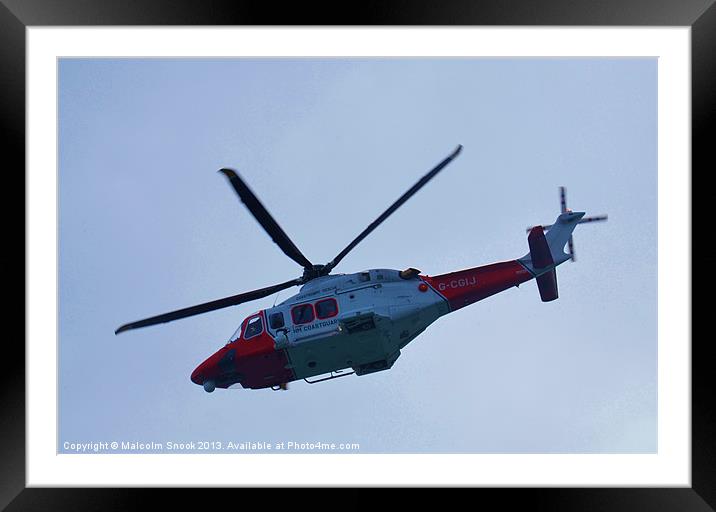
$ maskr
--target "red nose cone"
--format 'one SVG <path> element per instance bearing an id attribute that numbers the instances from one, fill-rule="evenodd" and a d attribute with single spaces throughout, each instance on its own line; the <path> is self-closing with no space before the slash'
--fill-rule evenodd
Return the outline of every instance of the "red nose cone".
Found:
<path id="1" fill-rule="evenodd" d="M 227 344 L 205 360 L 191 373 L 191 381 L 201 386 L 206 380 L 216 380 L 228 371 L 225 366 L 222 369 L 222 361 L 228 353 L 234 354 Z"/>
<path id="2" fill-rule="evenodd" d="M 191 377 L 191 381 L 195 383 L 195 384 L 202 385 L 203 383 L 204 378 L 203 373 L 203 364 L 199 366 L 192 372 Z"/>
<path id="3" fill-rule="evenodd" d="M 205 380 L 216 378 L 218 373 L 218 370 L 216 362 L 216 354 L 214 354 L 199 365 L 191 374 L 191 381 L 199 385 L 203 384 Z"/>

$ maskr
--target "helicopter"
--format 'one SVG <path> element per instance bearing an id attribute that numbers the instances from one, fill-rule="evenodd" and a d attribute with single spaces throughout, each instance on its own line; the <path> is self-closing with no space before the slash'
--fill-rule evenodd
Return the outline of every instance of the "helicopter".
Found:
<path id="1" fill-rule="evenodd" d="M 289 382 L 300 380 L 313 384 L 351 375 L 361 376 L 390 369 L 406 346 L 439 318 L 466 306 L 535 278 L 542 302 L 558 299 L 556 267 L 569 260 L 575 260 L 572 232 L 578 224 L 607 220 L 607 215 L 585 217 L 585 212 L 574 212 L 566 207 L 566 188 L 560 187 L 560 213 L 553 224 L 527 227 L 529 252 L 523 257 L 434 276 L 425 275 L 413 267 L 402 270 L 377 268 L 351 274 L 332 274 L 333 270 L 344 257 L 402 205 L 460 154 L 461 144 L 419 180 L 327 264 L 314 264 L 305 257 L 234 169 L 220 169 L 248 210 L 284 253 L 303 268 L 302 276 L 285 282 L 121 325 L 115 333 L 172 321 L 260 299 L 299 285 L 299 292 L 271 308 L 262 309 L 244 319 L 226 344 L 200 364 L 191 374 L 190 379 L 210 393 L 217 388 L 234 388 L 286 390 Z"/>

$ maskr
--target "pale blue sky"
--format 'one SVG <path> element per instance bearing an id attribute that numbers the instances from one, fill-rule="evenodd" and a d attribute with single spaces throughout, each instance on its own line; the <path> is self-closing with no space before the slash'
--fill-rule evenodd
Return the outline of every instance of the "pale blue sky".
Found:
<path id="1" fill-rule="evenodd" d="M 361 452 L 654 453 L 657 441 L 657 59 L 567 59 L 60 59 L 59 69 L 59 443 L 102 441 L 308 441 L 361 443 Z M 167 324 L 114 335 L 119 324 L 297 277 L 302 271 L 271 242 L 217 170 L 225 166 L 237 169 L 306 256 L 314 262 L 327 262 L 415 181 L 459 144 L 465 148 L 458 158 L 343 260 L 336 271 L 415 267 L 430 275 L 520 257 L 527 253 L 526 226 L 552 222 L 559 211 L 557 186 L 567 186 L 569 207 L 592 214 L 609 213 L 609 222 L 578 227 L 574 235 L 578 261 L 558 267 L 559 300 L 543 304 L 533 281 L 443 317 L 407 347 L 390 371 L 318 384 L 292 383 L 288 392 L 221 390 L 208 394 L 188 379 L 193 368 L 224 343 L 245 316 L 274 303 L 274 297 Z"/>

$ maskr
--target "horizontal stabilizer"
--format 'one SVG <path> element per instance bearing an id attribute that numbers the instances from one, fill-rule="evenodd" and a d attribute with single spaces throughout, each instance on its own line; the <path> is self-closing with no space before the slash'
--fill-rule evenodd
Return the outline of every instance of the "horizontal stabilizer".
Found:
<path id="1" fill-rule="evenodd" d="M 554 263 L 549 246 L 546 239 L 543 228 L 540 226 L 536 226 L 531 229 L 528 237 L 528 241 L 530 252 L 531 262 L 535 269 L 539 269 L 548 267 Z"/>
<path id="2" fill-rule="evenodd" d="M 540 269 L 553 268 L 543 273 L 537 275 L 536 279 L 540 295 L 543 302 L 553 301 L 558 298 L 557 282 L 556 277 L 556 270 L 550 247 L 543 230 L 542 226 L 536 226 L 531 229 L 528 238 L 528 242 L 530 250 L 530 257 L 533 268 L 538 273 Z"/>
<path id="3" fill-rule="evenodd" d="M 556 269 L 552 269 L 552 270 L 537 277 L 536 279 L 541 299 L 543 302 L 547 302 L 555 300 L 558 298 L 558 293 L 556 273 Z"/>

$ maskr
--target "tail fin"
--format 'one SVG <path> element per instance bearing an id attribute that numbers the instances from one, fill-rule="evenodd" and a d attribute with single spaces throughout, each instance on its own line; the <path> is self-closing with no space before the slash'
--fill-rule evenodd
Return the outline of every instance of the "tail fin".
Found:
<path id="1" fill-rule="evenodd" d="M 560 197 L 560 210 L 561 214 L 567 213 L 572 214 L 571 210 L 566 207 L 566 188 L 562 186 L 563 187 L 559 187 Z M 583 217 L 583 212 L 581 217 L 576 223 L 586 223 L 607 220 L 608 216 L 606 215 L 602 215 L 587 217 Z M 568 253 L 572 261 L 575 261 L 574 243 L 571 234 L 567 239 L 568 249 Z M 550 229 L 553 225 L 542 226 L 544 230 Z M 531 231 L 532 227 L 527 228 L 528 233 Z"/>
<path id="2" fill-rule="evenodd" d="M 564 248 L 580 220 L 585 214 L 584 212 L 572 212 L 568 211 L 559 215 L 554 223 L 548 229 L 545 235 L 543 226 L 536 226 L 531 228 L 528 240 L 531 252 L 518 260 L 536 276 L 547 272 L 562 263 L 570 259 L 570 255 L 564 252 Z"/>
<path id="3" fill-rule="evenodd" d="M 560 213 L 554 224 L 543 226 L 539 225 L 527 229 L 530 252 L 518 260 L 536 279 L 541 298 L 545 302 L 554 300 L 558 298 L 556 267 L 560 264 L 570 259 L 574 260 L 574 246 L 572 238 L 572 234 L 577 224 L 607 220 L 607 215 L 584 217 L 585 212 L 573 212 L 566 207 L 566 187 L 560 187 Z M 564 252 L 565 245 L 569 245 L 569 253 Z"/>
<path id="4" fill-rule="evenodd" d="M 570 255 L 565 253 L 564 249 L 580 219 L 584 216 L 585 212 L 572 212 L 568 211 L 559 215 L 554 224 L 549 227 L 545 235 L 543 226 L 536 226 L 531 229 L 528 236 L 528 241 L 530 252 L 518 261 L 535 275 L 541 299 L 544 303 L 558 299 L 558 292 L 556 272 L 556 266 L 570 259 Z"/>
<path id="5" fill-rule="evenodd" d="M 564 247 L 569 241 L 576 226 L 585 214 L 585 212 L 574 212 L 569 211 L 560 214 L 554 224 L 550 226 L 545 236 L 554 260 L 557 265 L 571 258 L 571 254 L 564 253 Z"/>

